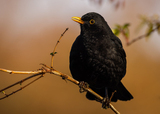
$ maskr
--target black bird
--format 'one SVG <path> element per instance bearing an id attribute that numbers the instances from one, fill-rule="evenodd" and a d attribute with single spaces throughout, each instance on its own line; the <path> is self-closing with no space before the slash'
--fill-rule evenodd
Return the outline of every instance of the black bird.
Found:
<path id="1" fill-rule="evenodd" d="M 79 23 L 80 23 L 81 31 L 80 35 L 78 36 L 72 46 L 70 54 L 70 70 L 73 77 L 75 79 L 81 82 L 83 82 L 83 81 L 88 83 L 90 88 L 92 89 L 104 98 L 102 102 L 102 107 L 104 108 L 109 107 L 110 100 L 111 101 L 115 101 L 120 100 L 124 101 L 131 100 L 133 97 L 124 86 L 121 81 L 121 79 L 125 76 L 126 72 L 126 54 L 123 48 L 122 44 L 120 40 L 117 36 L 115 36 L 105 20 L 104 19 L 100 14 L 93 12 L 91 12 L 84 15 L 80 18 L 81 17 L 72 17 L 72 21 L 73 20 Z M 97 100 L 95 96 L 94 96 L 88 92 L 87 91 L 86 97 L 90 100 Z"/>

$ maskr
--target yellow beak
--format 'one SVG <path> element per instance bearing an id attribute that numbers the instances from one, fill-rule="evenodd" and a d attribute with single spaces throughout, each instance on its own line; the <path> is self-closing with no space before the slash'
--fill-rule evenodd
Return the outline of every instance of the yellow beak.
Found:
<path id="1" fill-rule="evenodd" d="M 81 24 L 84 24 L 84 21 L 80 19 L 82 18 L 78 17 L 72 17 L 72 20 Z"/>

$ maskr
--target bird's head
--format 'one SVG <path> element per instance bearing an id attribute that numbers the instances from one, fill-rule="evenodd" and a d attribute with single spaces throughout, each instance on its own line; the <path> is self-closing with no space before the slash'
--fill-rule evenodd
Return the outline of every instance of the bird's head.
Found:
<path id="1" fill-rule="evenodd" d="M 76 22 L 80 23 L 81 27 L 81 33 L 84 34 L 88 32 L 88 33 L 93 35 L 94 34 L 98 34 L 102 33 L 103 34 L 107 34 L 107 31 L 111 31 L 107 23 L 101 15 L 97 13 L 91 12 L 89 13 L 88 13 L 84 15 L 81 17 L 72 17 L 72 20 Z"/>

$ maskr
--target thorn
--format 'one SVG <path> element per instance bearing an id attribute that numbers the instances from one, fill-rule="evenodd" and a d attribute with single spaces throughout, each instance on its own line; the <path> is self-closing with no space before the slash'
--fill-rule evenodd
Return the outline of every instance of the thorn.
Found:
<path id="1" fill-rule="evenodd" d="M 45 64 L 41 63 L 40 64 L 40 65 L 45 66 L 47 66 Z"/>
<path id="2" fill-rule="evenodd" d="M 8 74 L 12 74 L 12 72 L 11 72 Z"/>
<path id="3" fill-rule="evenodd" d="M 67 82 L 66 77 L 64 76 L 62 76 L 62 79 L 65 80 L 66 84 Z"/>

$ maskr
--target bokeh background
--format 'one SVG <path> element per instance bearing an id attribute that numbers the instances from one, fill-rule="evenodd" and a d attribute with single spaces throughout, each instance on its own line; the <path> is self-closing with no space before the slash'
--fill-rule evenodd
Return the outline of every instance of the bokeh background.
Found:
<path id="1" fill-rule="evenodd" d="M 120 6 L 118 9 L 115 8 L 116 0 L 103 0 L 101 5 L 91 0 L 0 0 L 0 67 L 13 70 L 36 70 L 42 67 L 38 64 L 43 63 L 50 65 L 51 58 L 50 53 L 52 52 L 57 40 L 66 28 L 69 27 L 69 29 L 63 37 L 58 46 L 56 55 L 54 59 L 54 68 L 66 74 L 71 75 L 69 69 L 69 54 L 71 46 L 75 39 L 80 34 L 80 29 L 79 25 L 71 20 L 71 16 L 81 16 L 88 12 L 97 12 L 104 16 L 104 17 L 112 29 L 116 23 L 123 24 L 127 22 L 131 23 L 130 30 L 130 40 L 144 33 L 145 29 L 138 33 L 135 32 L 135 31 L 140 22 L 139 15 L 144 15 L 151 16 L 155 14 L 160 15 L 160 0 L 141 0 L 137 1 L 133 0 L 125 0 L 125 7 Z M 61 113 L 72 114 L 74 113 L 79 114 L 114 114 L 110 109 L 107 110 L 101 109 L 101 104 L 94 101 L 87 100 L 84 93 L 80 94 L 78 86 L 71 83 L 63 81 L 60 77 L 51 74 L 47 74 L 42 78 L 25 89 L 5 99 L 0 101 L 0 114 L 63 114 Z M 156 31 L 148 40 L 143 39 L 127 47 L 125 40 L 120 36 L 123 44 L 126 51 L 128 63 L 127 64 L 127 73 L 125 77 L 122 81 L 129 91 L 133 94 L 134 98 L 133 100 L 126 102 L 119 101 L 112 104 L 123 114 L 160 114 L 160 44 L 160 37 Z M 30 75 L 24 75 L 8 74 L 0 71 L 0 89 L 1 89 Z M 11 92 L 20 87 L 20 84 L 18 86 L 5 93 Z M 122 2 L 124 0 L 118 0 Z M 0 96 L 4 96 L 1 93 Z"/>

